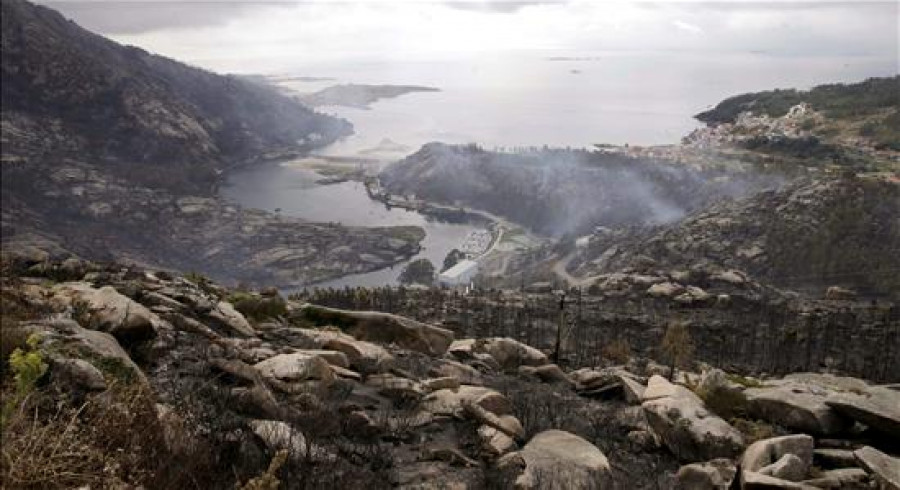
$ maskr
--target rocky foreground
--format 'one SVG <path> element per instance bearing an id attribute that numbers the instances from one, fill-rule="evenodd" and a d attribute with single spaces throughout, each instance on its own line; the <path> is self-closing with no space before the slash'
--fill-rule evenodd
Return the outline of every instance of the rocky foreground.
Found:
<path id="1" fill-rule="evenodd" d="M 65 262 L 3 262 L 3 356 L 18 348 L 4 366 L 3 481 L 11 487 L 179 488 L 183 487 L 304 488 L 640 488 L 900 488 L 900 393 L 894 385 L 874 385 L 858 378 L 800 372 L 782 378 L 760 379 L 732 375 L 703 364 L 674 372 L 644 357 L 617 364 L 602 358 L 596 366 L 568 370 L 552 363 L 547 353 L 508 337 L 457 338 L 453 330 L 387 313 L 339 310 L 281 298 L 274 289 L 258 292 L 227 290 L 198 276 L 184 277 L 115 265 L 99 265 L 71 259 Z"/>

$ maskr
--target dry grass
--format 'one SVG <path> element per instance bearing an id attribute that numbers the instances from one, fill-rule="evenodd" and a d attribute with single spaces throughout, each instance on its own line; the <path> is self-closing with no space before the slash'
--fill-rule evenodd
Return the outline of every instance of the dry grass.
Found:
<path id="1" fill-rule="evenodd" d="M 626 364 L 630 359 L 632 354 L 630 345 L 627 340 L 618 337 L 617 339 L 606 345 L 602 348 L 601 353 L 602 357 L 611 361 L 616 364 Z"/>
<path id="2" fill-rule="evenodd" d="M 17 409 L 3 428 L 2 464 L 0 468 L 4 488 L 40 489 L 69 488 L 87 485 L 98 488 L 112 488 L 132 486 L 144 486 L 150 488 L 197 488 L 196 479 L 203 480 L 207 460 L 201 446 L 186 444 L 182 440 L 176 445 L 166 440 L 167 432 L 157 415 L 153 397 L 143 388 L 114 386 L 108 392 L 77 405 L 50 387 L 33 392 Z"/>

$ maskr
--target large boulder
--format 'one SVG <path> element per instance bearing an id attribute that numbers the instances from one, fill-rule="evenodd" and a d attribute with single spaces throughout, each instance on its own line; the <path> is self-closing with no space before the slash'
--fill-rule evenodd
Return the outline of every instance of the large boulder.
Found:
<path id="1" fill-rule="evenodd" d="M 494 361 L 502 370 L 514 371 L 523 366 L 534 367 L 544 366 L 550 363 L 549 358 L 541 351 L 518 341 L 507 337 L 493 337 L 480 339 L 460 339 L 453 342 L 448 351 L 456 357 L 463 360 L 474 359 L 482 360 L 486 357 Z"/>
<path id="2" fill-rule="evenodd" d="M 496 337 L 484 339 L 480 342 L 479 350 L 491 355 L 503 369 L 514 370 L 521 366 L 542 366 L 550 362 L 548 358 L 544 353 L 537 349 L 515 340 L 507 337 Z"/>
<path id="3" fill-rule="evenodd" d="M 866 490 L 872 487 L 868 483 L 869 477 L 868 473 L 863 469 L 852 467 L 854 468 L 844 468 L 819 472 L 815 478 L 805 480 L 801 483 L 817 488 L 822 489 Z"/>
<path id="4" fill-rule="evenodd" d="M 802 481 L 808 473 L 813 461 L 814 440 L 811 436 L 802 434 L 772 438 L 758 441 L 748 447 L 741 458 L 740 464 L 742 488 L 797 488 L 790 483 Z"/>
<path id="5" fill-rule="evenodd" d="M 881 488 L 888 490 L 900 490 L 900 458 L 891 457 L 872 447 L 867 446 L 853 452 L 861 466 L 871 473 L 879 484 Z"/>
<path id="6" fill-rule="evenodd" d="M 79 321 L 89 328 L 110 333 L 122 342 L 129 343 L 150 339 L 156 335 L 156 330 L 164 325 L 163 321 L 146 307 L 130 299 L 109 285 L 97 289 L 86 283 L 76 282 L 56 285 L 54 289 L 58 301 L 72 308 Z"/>
<path id="7" fill-rule="evenodd" d="M 679 284 L 671 282 L 661 282 L 653 285 L 647 289 L 646 293 L 653 297 L 659 297 L 672 298 L 683 291 L 684 287 Z"/>
<path id="8" fill-rule="evenodd" d="M 219 301 L 207 314 L 208 317 L 233 333 L 241 336 L 250 337 L 256 336 L 256 332 L 242 313 L 236 310 L 231 303 L 224 301 Z"/>
<path id="9" fill-rule="evenodd" d="M 502 456 L 497 465 L 502 469 L 518 467 L 520 471 L 515 480 L 515 487 L 523 489 L 600 489 L 609 487 L 611 478 L 611 468 L 606 456 L 594 445 L 577 436 L 567 432 L 558 430 L 548 430 L 535 435 L 522 450 Z"/>
<path id="10" fill-rule="evenodd" d="M 497 415 L 504 415 L 512 413 L 512 405 L 506 397 L 493 389 L 477 386 L 463 385 L 456 389 L 441 389 L 428 394 L 423 401 L 423 408 L 437 415 L 459 416 L 464 413 L 466 404 L 476 405 Z"/>
<path id="11" fill-rule="evenodd" d="M 869 387 L 866 391 L 842 392 L 827 399 L 825 403 L 842 415 L 862 423 L 874 430 L 884 433 L 888 436 L 900 439 L 900 392 L 882 387 Z"/>
<path id="12" fill-rule="evenodd" d="M 483 378 L 481 372 L 471 366 L 455 361 L 444 359 L 438 359 L 433 367 L 429 370 L 429 374 L 433 376 L 452 377 L 458 379 L 461 384 L 472 385 L 483 385 Z"/>
<path id="13" fill-rule="evenodd" d="M 306 438 L 300 431 L 281 421 L 269 420 L 249 420 L 248 425 L 255 435 L 260 438 L 267 447 L 273 451 L 286 450 L 289 458 L 296 460 L 304 460 L 325 461 L 333 459 L 332 455 L 322 448 L 309 443 Z"/>
<path id="14" fill-rule="evenodd" d="M 51 373 L 53 378 L 63 386 L 78 388 L 87 391 L 103 391 L 108 387 L 102 372 L 90 363 L 82 359 L 63 358 L 61 359 L 53 359 Z"/>
<path id="15" fill-rule="evenodd" d="M 708 462 L 689 464 L 681 467 L 676 474 L 676 479 L 675 486 L 676 490 L 729 490 L 737 472 L 736 466 L 732 460 L 723 458 L 719 458 Z"/>
<path id="16" fill-rule="evenodd" d="M 296 352 L 288 354 L 280 354 L 253 365 L 264 377 L 289 382 L 302 381 L 312 379 L 330 383 L 334 381 L 335 375 L 328 363 L 321 356 L 300 352 Z"/>
<path id="17" fill-rule="evenodd" d="M 379 312 L 343 310 L 312 305 L 305 305 L 297 310 L 302 317 L 319 325 L 332 325 L 360 340 L 384 343 L 388 344 L 392 343 L 404 348 L 435 356 L 445 353 L 453 340 L 453 331 L 430 325 L 397 315 Z"/>
<path id="18" fill-rule="evenodd" d="M 574 381 L 576 390 L 581 396 L 607 398 L 615 396 L 623 398 L 630 404 L 640 404 L 646 388 L 638 377 L 622 367 L 608 367 L 600 370 L 585 368 L 574 371 L 569 376 Z"/>
<path id="19" fill-rule="evenodd" d="M 321 346 L 325 349 L 329 349 L 341 352 L 346 355 L 352 367 L 364 373 L 370 373 L 386 371 L 394 364 L 394 358 L 387 350 L 380 346 L 371 342 L 361 341 L 345 335 L 336 335 L 327 341 Z"/>
<path id="20" fill-rule="evenodd" d="M 781 380 L 767 381 L 767 386 L 746 389 L 744 393 L 748 403 L 748 410 L 751 416 L 800 432 L 822 435 L 831 435 L 839 433 L 848 427 L 848 421 L 825 402 L 835 394 L 828 386 L 811 378 L 793 377 L 789 376 Z"/>
<path id="21" fill-rule="evenodd" d="M 573 385 L 574 383 L 568 375 L 556 364 L 548 364 L 536 367 L 532 366 L 519 366 L 519 373 L 527 376 L 531 376 L 548 383 L 562 383 L 568 385 Z"/>
<path id="22" fill-rule="evenodd" d="M 36 322 L 22 325 L 27 331 L 39 334 L 42 339 L 42 346 L 46 344 L 54 352 L 65 352 L 74 358 L 88 359 L 94 367 L 98 367 L 103 373 L 123 382 L 136 382 L 144 385 L 148 383 L 145 375 L 113 336 L 105 332 L 83 328 L 76 321 L 59 319 L 45 322 Z M 99 382 L 92 382 L 93 386 L 99 387 Z M 94 374 L 90 375 L 95 378 Z"/>
<path id="23" fill-rule="evenodd" d="M 650 426 L 674 455 L 684 462 L 697 462 L 723 457 L 729 458 L 738 455 L 745 445 L 742 434 L 724 420 L 708 411 L 699 397 L 683 386 L 671 384 L 660 376 L 652 376 L 644 396 L 643 408 Z"/>

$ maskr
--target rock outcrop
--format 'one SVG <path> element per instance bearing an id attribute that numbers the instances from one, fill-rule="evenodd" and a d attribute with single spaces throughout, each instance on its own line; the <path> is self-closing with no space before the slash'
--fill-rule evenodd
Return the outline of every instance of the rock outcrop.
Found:
<path id="1" fill-rule="evenodd" d="M 567 432 L 556 430 L 549 430 L 536 435 L 520 451 L 504 456 L 499 463 L 501 468 L 514 468 L 521 465 L 522 472 L 515 480 L 515 487 L 525 489 L 555 488 L 582 489 L 597 489 L 608 488 L 611 475 L 611 469 L 607 458 L 598 448 L 581 438 Z"/>
<path id="2" fill-rule="evenodd" d="M 670 383 L 658 375 L 650 378 L 648 386 L 644 393 L 642 406 L 652 429 L 669 449 L 681 460 L 688 463 L 704 461 L 721 457 L 733 457 L 739 454 L 744 445 L 743 435 L 724 420 L 708 411 L 699 397 L 685 387 Z"/>

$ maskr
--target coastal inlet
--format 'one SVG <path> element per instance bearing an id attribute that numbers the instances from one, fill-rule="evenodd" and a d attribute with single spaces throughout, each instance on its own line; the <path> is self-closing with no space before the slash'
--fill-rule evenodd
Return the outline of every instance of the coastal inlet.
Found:
<path id="1" fill-rule="evenodd" d="M 374 178 L 365 177 L 364 164 L 354 166 L 343 162 L 333 162 L 326 158 L 310 157 L 298 160 L 257 166 L 233 172 L 222 190 L 223 197 L 246 207 L 256 208 L 317 222 L 330 222 L 350 226 L 419 226 L 427 232 L 420 253 L 410 260 L 426 258 L 439 268 L 449 251 L 464 248 L 469 254 L 478 255 L 488 250 L 494 241 L 491 229 L 499 230 L 487 216 L 446 206 L 435 205 L 404 196 L 392 196 L 383 192 Z M 319 287 L 365 286 L 370 287 L 397 284 L 397 279 L 406 262 L 401 262 L 393 267 L 363 274 L 355 274 L 315 284 Z"/>

